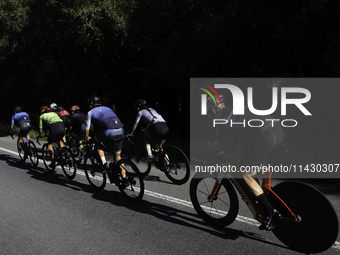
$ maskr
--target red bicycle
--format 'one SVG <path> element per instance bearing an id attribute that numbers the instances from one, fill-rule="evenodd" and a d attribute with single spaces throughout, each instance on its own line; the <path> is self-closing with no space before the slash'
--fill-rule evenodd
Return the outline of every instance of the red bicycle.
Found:
<path id="1" fill-rule="evenodd" d="M 338 218 L 336 213 L 333 207 L 329 201 L 319 190 L 305 183 L 293 181 L 288 181 L 282 182 L 273 187 L 271 184 L 271 172 L 266 172 L 262 182 L 262 188 L 266 196 L 273 206 L 281 213 L 282 217 L 276 224 L 275 228 L 272 231 L 279 240 L 292 249 L 304 253 L 317 253 L 325 251 L 333 245 L 337 238 L 339 229 Z M 209 174 L 196 173 L 190 184 L 190 195 L 192 203 L 197 213 L 208 223 L 217 226 L 226 226 L 230 224 L 234 221 L 238 214 L 239 202 L 235 188 L 252 213 L 255 219 L 260 223 L 264 223 L 267 217 L 262 208 L 255 200 L 253 196 L 242 179 L 235 179 L 226 177 L 221 174 L 214 177 Z"/>

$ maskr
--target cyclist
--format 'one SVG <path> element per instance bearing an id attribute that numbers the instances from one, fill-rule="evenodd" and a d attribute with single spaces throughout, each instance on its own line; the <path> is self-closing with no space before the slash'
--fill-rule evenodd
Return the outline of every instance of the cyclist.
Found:
<path id="1" fill-rule="evenodd" d="M 77 135 L 80 145 L 81 143 L 80 148 L 83 149 L 82 142 L 84 140 L 85 136 L 86 122 L 87 118 L 86 114 L 80 111 L 80 107 L 77 105 L 75 105 L 70 108 L 70 112 L 71 116 L 69 129 L 70 133 L 72 131 Z M 80 159 L 83 155 L 83 151 L 81 149 L 80 154 L 81 152 Z"/>
<path id="2" fill-rule="evenodd" d="M 87 103 L 90 109 L 90 110 L 87 114 L 87 118 L 85 136 L 85 140 L 88 141 L 90 128 L 92 123 L 93 123 L 95 135 L 94 137 L 95 147 L 101 159 L 103 166 L 103 173 L 106 173 L 109 167 L 109 165 L 105 158 L 104 147 L 103 145 L 106 145 L 110 141 L 115 143 L 114 153 L 116 157 L 117 163 L 121 158 L 121 153 L 124 137 L 124 126 L 112 109 L 101 105 L 101 99 L 96 96 L 92 96 L 88 99 Z M 122 169 L 121 172 L 123 179 L 123 183 L 128 186 L 128 182 L 126 178 L 126 173 L 124 169 Z"/>
<path id="3" fill-rule="evenodd" d="M 267 160 L 276 147 L 282 143 L 285 137 L 285 134 L 281 126 L 275 122 L 267 122 L 266 119 L 275 119 L 270 116 L 257 116 L 253 114 L 245 107 L 245 115 L 233 115 L 231 108 L 225 106 L 225 101 L 222 95 L 220 95 L 221 101 L 216 96 L 214 101 L 211 97 L 207 101 L 207 105 L 208 115 L 214 119 L 221 119 L 228 120 L 228 125 L 216 125 L 213 132 L 218 144 L 217 146 L 210 143 L 214 148 L 221 147 L 229 142 L 232 146 L 231 150 L 236 151 L 238 146 L 240 146 L 243 152 L 240 163 L 245 166 L 259 166 Z M 249 187 L 255 198 L 262 207 L 268 217 L 266 222 L 260 226 L 260 229 L 271 230 L 275 227 L 275 222 L 281 218 L 280 214 L 269 202 L 265 196 L 261 187 L 253 177 L 257 172 L 252 173 L 245 173 L 240 176 Z M 263 120 L 264 125 L 261 127 L 250 127 L 242 124 L 248 122 L 249 119 Z M 238 141 L 236 143 L 230 143 L 230 139 Z M 230 126 L 230 121 L 233 121 L 234 125 Z M 216 148 L 215 153 L 219 150 L 221 154 L 221 150 Z"/>
<path id="4" fill-rule="evenodd" d="M 166 140 L 169 133 L 169 129 L 163 117 L 159 114 L 152 108 L 148 108 L 146 100 L 142 99 L 138 99 L 138 100 L 134 102 L 134 108 L 138 111 L 136 119 L 135 118 L 135 123 L 132 128 L 131 133 L 126 136 L 132 136 L 134 132 L 137 127 L 141 118 L 147 125 L 147 127 L 141 131 L 145 131 L 143 134 L 143 138 L 145 143 L 148 155 L 148 161 L 152 161 L 154 157 L 151 151 L 151 147 L 150 142 L 154 142 L 156 145 L 156 150 L 162 150 L 162 146 Z"/>
<path id="5" fill-rule="evenodd" d="M 69 112 L 65 110 L 62 106 L 57 106 L 57 104 L 56 103 L 52 103 L 50 106 L 50 111 L 52 112 L 56 112 L 61 119 L 63 120 L 65 127 L 67 131 L 69 130 L 70 122 L 71 117 L 70 116 Z"/>
<path id="6" fill-rule="evenodd" d="M 60 148 L 63 148 L 65 143 L 66 143 L 66 136 L 65 138 L 66 133 L 65 126 L 63 120 L 59 117 L 57 113 L 53 112 L 50 112 L 50 110 L 47 106 L 43 106 L 40 108 L 39 129 L 39 137 L 43 136 L 42 135 L 43 127 L 44 124 L 48 126 L 49 130 L 48 143 L 48 150 L 51 151 L 52 158 L 54 158 L 53 142 L 56 142 L 58 136 L 61 135 L 64 137 L 60 140 Z"/>
<path id="7" fill-rule="evenodd" d="M 23 141 L 22 137 L 24 137 L 27 133 L 27 139 L 30 140 L 30 139 L 29 131 L 32 129 L 31 122 L 29 115 L 25 112 L 23 112 L 23 110 L 20 106 L 16 106 L 14 109 L 14 114 L 12 117 L 11 123 L 11 127 L 10 134 L 12 135 L 13 133 L 14 125 L 19 125 L 19 129 L 18 133 L 19 139 L 19 143 L 23 143 Z"/>

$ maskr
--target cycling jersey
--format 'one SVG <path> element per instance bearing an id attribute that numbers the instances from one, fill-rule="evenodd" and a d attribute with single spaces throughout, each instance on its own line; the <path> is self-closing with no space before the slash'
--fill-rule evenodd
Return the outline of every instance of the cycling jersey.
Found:
<path id="1" fill-rule="evenodd" d="M 85 132 L 87 116 L 82 112 L 78 112 L 76 113 L 75 113 L 71 116 L 70 125 L 72 128 L 73 132 L 77 133 L 79 137 L 83 138 L 85 136 Z"/>
<path id="2" fill-rule="evenodd" d="M 11 124 L 12 126 L 16 125 L 20 125 L 21 122 L 30 121 L 30 119 L 29 115 L 25 112 L 21 112 L 14 114 L 12 117 Z"/>
<path id="3" fill-rule="evenodd" d="M 25 136 L 26 134 L 27 133 L 32 129 L 31 122 L 29 115 L 25 112 L 20 112 L 18 113 L 17 113 L 12 116 L 11 125 L 12 126 L 17 125 L 19 126 L 19 130 L 18 133 L 19 137 Z"/>
<path id="4" fill-rule="evenodd" d="M 248 130 L 250 132 L 256 133 L 260 133 L 264 131 L 269 127 L 274 126 L 274 127 L 279 125 L 279 121 L 273 121 L 273 123 L 265 120 L 276 119 L 270 115 L 262 116 L 255 115 L 249 111 L 248 107 L 245 107 L 244 115 L 232 115 L 232 108 L 226 107 L 219 110 L 213 119 L 222 119 L 227 120 L 229 117 L 229 120 L 227 124 L 220 125 L 216 125 L 217 136 L 222 135 L 234 135 L 238 136 L 243 134 L 245 132 L 244 129 Z M 248 120 L 259 120 L 254 123 L 259 125 L 260 119 L 264 123 L 261 127 L 252 127 L 248 125 Z"/>
<path id="5" fill-rule="evenodd" d="M 232 115 L 231 119 L 234 124 L 231 127 L 230 123 L 223 125 L 217 125 L 211 132 L 215 138 L 211 137 L 209 140 L 221 141 L 226 138 L 236 139 L 241 147 L 243 152 L 241 163 L 244 165 L 259 165 L 265 162 L 276 147 L 284 141 L 285 135 L 284 131 L 279 122 L 264 121 L 267 119 L 276 119 L 269 115 L 265 116 L 258 116 L 251 113 L 246 107 L 244 115 Z M 227 119 L 233 109 L 226 107 L 220 110 L 214 117 L 216 119 Z M 262 120 L 264 124 L 258 127 L 251 127 L 247 124 L 250 119 Z"/>
<path id="6" fill-rule="evenodd" d="M 49 112 L 51 113 L 45 113 L 40 116 L 39 123 L 39 128 L 43 128 L 43 124 L 45 124 L 49 126 L 54 123 L 63 122 L 61 118 L 59 117 L 57 113 L 53 112 Z"/>
<path id="7" fill-rule="evenodd" d="M 99 106 L 101 107 L 96 107 L 89 111 L 87 115 L 86 129 L 90 129 L 92 122 L 97 133 L 95 137 L 101 142 L 105 144 L 108 141 L 115 141 L 115 152 L 119 154 L 122 149 L 122 145 L 125 137 L 124 133 L 124 126 L 114 112 L 110 108 L 103 106 Z"/>
<path id="8" fill-rule="evenodd" d="M 162 122 L 166 122 L 161 115 L 156 112 L 153 108 L 146 108 L 148 109 L 143 109 L 138 112 L 137 115 L 135 122 L 135 123 L 139 123 L 140 119 L 141 119 L 147 124 L 151 126 L 156 123 Z"/>
<path id="9" fill-rule="evenodd" d="M 71 121 L 70 125 L 71 125 L 73 129 L 78 130 L 79 130 L 82 124 L 86 125 L 87 115 L 82 112 L 76 112 L 78 113 L 74 113 L 71 117 Z"/>
<path id="10" fill-rule="evenodd" d="M 99 106 L 101 107 L 96 107 L 89 111 L 87 115 L 86 128 L 90 129 L 92 122 L 94 125 L 94 127 L 96 131 L 101 131 L 109 129 L 118 129 L 123 127 L 124 126 L 122 123 L 113 111 L 109 108 L 104 106 Z"/>

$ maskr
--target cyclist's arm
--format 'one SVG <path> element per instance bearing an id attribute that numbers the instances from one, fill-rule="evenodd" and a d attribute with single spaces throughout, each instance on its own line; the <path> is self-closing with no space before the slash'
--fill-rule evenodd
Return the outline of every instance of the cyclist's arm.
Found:
<path id="1" fill-rule="evenodd" d="M 14 124 L 15 119 L 14 118 L 15 115 L 13 115 L 11 121 L 11 132 L 13 132 Z"/>
<path id="2" fill-rule="evenodd" d="M 87 114 L 86 124 L 85 135 L 85 141 L 88 141 L 89 136 L 89 132 L 91 125 L 91 112 L 90 110 Z"/>
<path id="3" fill-rule="evenodd" d="M 43 126 L 43 115 L 41 115 L 39 119 L 39 136 L 42 136 Z"/>
<path id="4" fill-rule="evenodd" d="M 134 124 L 131 130 L 130 134 L 126 135 L 128 136 L 132 136 L 134 132 L 138 125 L 138 122 L 134 123 Z"/>

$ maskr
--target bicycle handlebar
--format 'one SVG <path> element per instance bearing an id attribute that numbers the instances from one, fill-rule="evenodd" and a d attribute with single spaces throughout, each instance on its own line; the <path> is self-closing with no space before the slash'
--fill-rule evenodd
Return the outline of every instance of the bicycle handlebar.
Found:
<path id="1" fill-rule="evenodd" d="M 47 135 L 42 136 L 38 135 L 37 137 L 36 135 L 36 143 L 40 145 L 42 144 L 39 142 L 39 138 L 47 137 Z"/>
<path id="2" fill-rule="evenodd" d="M 131 138 L 135 136 L 133 135 L 128 135 L 130 136 L 126 136 L 128 141 L 132 144 L 134 144 L 136 143 L 132 141 Z"/>

